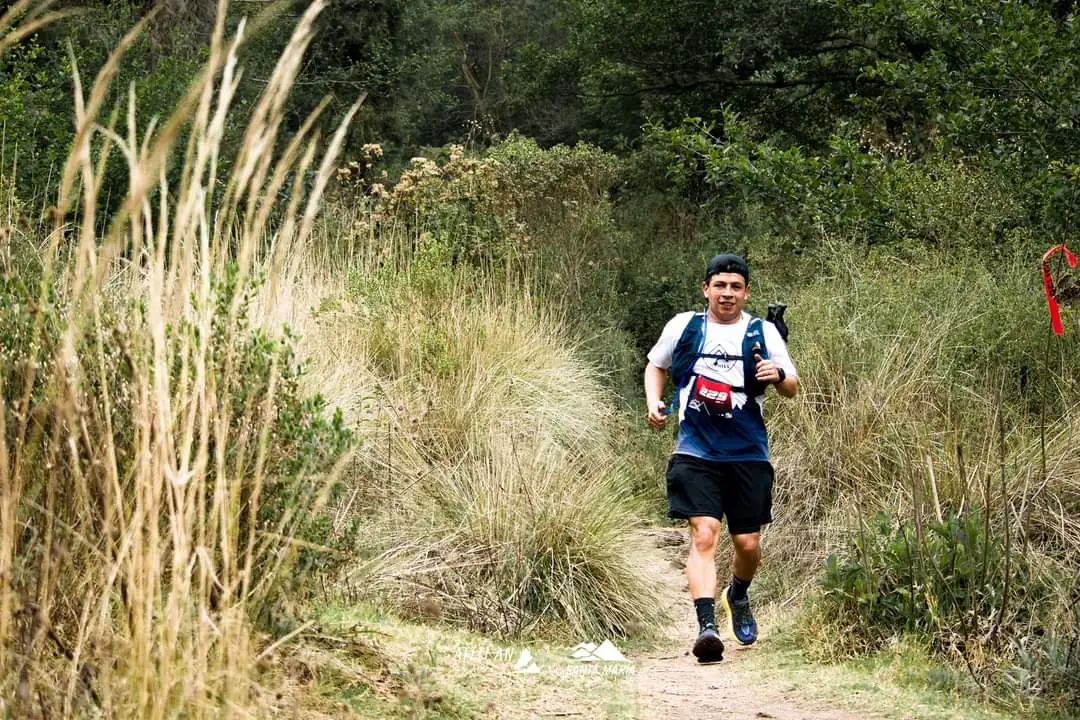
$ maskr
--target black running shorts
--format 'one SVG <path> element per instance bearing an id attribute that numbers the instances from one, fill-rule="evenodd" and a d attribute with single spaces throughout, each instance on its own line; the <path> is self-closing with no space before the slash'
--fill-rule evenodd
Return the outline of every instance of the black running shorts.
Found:
<path id="1" fill-rule="evenodd" d="M 699 516 L 708 516 L 720 519 L 726 515 L 729 533 L 733 535 L 758 532 L 762 525 L 772 522 L 771 510 L 774 470 L 768 461 L 747 461 L 719 462 L 703 460 L 689 455 L 672 454 L 667 471 L 667 487 L 669 506 L 668 517 L 684 519 Z"/>

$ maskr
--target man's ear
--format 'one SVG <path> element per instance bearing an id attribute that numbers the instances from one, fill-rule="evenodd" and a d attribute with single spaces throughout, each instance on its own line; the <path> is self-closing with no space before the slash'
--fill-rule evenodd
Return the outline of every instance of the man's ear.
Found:
<path id="1" fill-rule="evenodd" d="M 708 297 L 709 281 L 705 281 L 702 286 L 702 288 L 703 296 Z"/>

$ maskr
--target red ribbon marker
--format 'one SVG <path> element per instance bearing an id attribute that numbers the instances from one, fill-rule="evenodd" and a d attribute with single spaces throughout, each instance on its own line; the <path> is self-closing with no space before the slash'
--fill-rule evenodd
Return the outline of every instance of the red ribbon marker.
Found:
<path id="1" fill-rule="evenodd" d="M 1054 293 L 1053 280 L 1050 270 L 1050 260 L 1052 256 L 1059 252 L 1063 253 L 1070 268 L 1076 268 L 1078 263 L 1076 256 L 1063 243 L 1051 247 L 1044 255 L 1042 261 L 1042 273 L 1045 292 L 1049 308 L 1052 330 L 1057 335 L 1063 335 L 1063 329 L 1059 306 Z"/>

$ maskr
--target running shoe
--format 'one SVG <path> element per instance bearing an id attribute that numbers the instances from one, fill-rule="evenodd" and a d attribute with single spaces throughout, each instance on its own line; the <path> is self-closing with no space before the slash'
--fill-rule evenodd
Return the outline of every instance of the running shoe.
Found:
<path id="1" fill-rule="evenodd" d="M 714 624 L 709 623 L 702 630 L 693 646 L 693 653 L 701 663 L 714 662 L 722 660 L 724 647 L 721 639 Z"/>
<path id="2" fill-rule="evenodd" d="M 758 632 L 756 621 L 751 611 L 749 597 L 738 600 L 730 598 L 731 589 L 730 585 L 721 596 L 721 601 L 727 614 L 731 633 L 737 642 L 742 645 L 750 645 L 756 641 Z"/>

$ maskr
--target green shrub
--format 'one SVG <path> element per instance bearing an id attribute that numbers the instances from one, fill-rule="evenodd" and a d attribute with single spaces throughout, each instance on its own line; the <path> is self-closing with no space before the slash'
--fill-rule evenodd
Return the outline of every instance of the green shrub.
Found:
<path id="1" fill-rule="evenodd" d="M 235 323 L 229 323 L 230 308 L 239 289 L 234 266 L 230 266 L 222 280 L 213 282 L 214 321 L 208 341 L 216 392 L 229 401 L 228 427 L 208 441 L 207 454 L 213 458 L 222 445 L 228 477 L 220 478 L 238 504 L 238 516 L 244 519 L 236 531 L 239 545 L 246 550 L 250 507 L 258 507 L 254 541 L 260 547 L 268 534 L 292 533 L 298 540 L 300 566 L 305 572 L 313 562 L 323 566 L 341 561 L 334 551 L 352 543 L 327 529 L 324 518 L 308 511 L 324 488 L 318 481 L 348 449 L 352 441 L 339 412 L 331 414 L 322 397 L 306 395 L 291 337 L 273 339 L 260 330 L 247 327 L 254 285 L 248 282 Z M 145 313 L 136 305 L 128 318 L 122 306 L 104 306 L 100 323 L 80 333 L 76 356 L 101 359 L 99 367 L 83 376 L 79 399 L 81 420 L 94 430 L 111 428 L 111 437 L 97 437 L 98 447 L 85 449 L 89 456 L 66 459 L 47 485 L 30 486 L 75 497 L 86 495 L 81 483 L 94 482 L 107 468 L 104 452 L 115 458 L 118 476 L 134 475 L 139 466 L 139 381 L 153 357 L 151 337 L 145 326 Z M 61 410 L 49 408 L 59 357 L 56 353 L 66 324 L 65 309 L 57 304 L 39 307 L 35 287 L 27 287 L 24 279 L 7 273 L 0 277 L 0 357 L 10 359 L 2 385 L 6 413 L 13 413 L 29 379 L 31 412 L 40 414 L 39 433 L 59 432 L 69 421 Z M 184 320 L 168 330 L 167 342 L 173 350 L 171 386 L 183 387 L 185 370 L 194 364 L 202 342 L 198 327 Z M 107 538 L 112 500 L 101 498 L 87 504 L 73 503 L 57 510 L 60 517 L 92 538 Z M 261 560 L 254 570 L 253 582 L 286 581 L 267 571 L 282 558 L 264 557 L 254 545 L 250 548 Z M 206 481 L 208 496 L 218 487 L 217 465 L 210 465 Z M 26 513 L 44 500 L 27 495 L 21 498 Z M 264 447 L 258 442 L 257 429 L 266 422 L 269 441 Z M 21 425 L 11 415 L 4 424 L 10 433 Z M 99 356 L 98 341 L 106 338 L 111 351 Z M 268 416 L 265 405 L 267 397 L 275 398 Z M 37 364 L 33 373 L 27 372 L 28 364 Z M 8 436 L 8 448 L 17 441 Z M 275 595 L 268 585 L 267 596 Z"/>
<path id="2" fill-rule="evenodd" d="M 225 444 L 229 467 L 254 470 L 258 451 L 264 453 L 261 486 L 259 490 L 256 533 L 277 535 L 288 528 L 298 541 L 297 574 L 304 575 L 320 567 L 328 571 L 341 564 L 354 539 L 350 534 L 335 533 L 324 514 L 308 512 L 325 490 L 320 480 L 350 448 L 353 434 L 345 426 L 340 409 L 331 410 L 322 396 L 307 394 L 302 367 L 296 356 L 295 339 L 285 327 L 281 338 L 275 339 L 259 328 L 250 328 L 251 304 L 260 284 L 256 279 L 243 284 L 238 281 L 235 264 L 229 264 L 221 280 L 213 280 L 215 311 L 209 350 L 216 361 L 212 371 L 219 380 L 218 392 L 231 401 L 231 421 Z M 268 423 L 269 444 L 261 450 L 250 436 L 255 418 Z M 244 505 L 254 491 L 250 479 L 254 473 L 241 471 L 237 475 L 245 481 L 237 491 Z M 271 414 L 260 418 L 267 396 L 275 398 Z M 281 577 L 294 593 L 303 589 L 300 584 Z M 229 313 L 238 293 L 242 295 L 238 313 Z M 182 323 L 179 333 L 192 332 L 195 339 L 199 331 Z M 342 488 L 336 482 L 329 495 L 332 501 Z M 181 355 L 174 360 L 177 366 L 186 360 Z M 314 581 L 309 577 L 307 590 Z"/>
<path id="3" fill-rule="evenodd" d="M 847 548 L 826 559 L 821 588 L 800 633 L 807 648 L 815 655 L 833 660 L 871 654 L 906 636 L 924 639 L 934 653 L 965 669 L 984 687 L 994 687 L 996 693 L 1011 691 L 1006 703 L 1028 703 L 1035 697 L 1048 708 L 1075 699 L 1076 686 L 1061 679 L 1080 657 L 1062 638 L 1063 602 L 1060 590 L 1070 582 L 1064 568 L 1040 559 L 1016 537 L 1007 538 L 1001 517 L 989 517 L 984 507 L 972 507 L 961 514 L 947 513 L 940 522 L 934 517 L 894 520 L 882 512 L 848 533 Z"/>
<path id="4" fill-rule="evenodd" d="M 72 125 L 69 113 L 70 62 L 66 53 L 59 47 L 48 44 L 38 36 L 33 36 L 9 50 L 0 60 L 0 115 L 3 119 L 3 162 L 5 169 L 15 167 L 22 195 L 38 206 L 51 190 L 45 186 L 51 170 L 54 174 L 62 166 L 72 136 Z"/>
<path id="5" fill-rule="evenodd" d="M 941 520 L 895 522 L 885 513 L 879 512 L 852 537 L 850 548 L 840 555 L 830 555 L 825 564 L 822 601 L 837 622 L 846 626 L 845 642 L 865 642 L 876 650 L 885 640 L 903 633 L 927 634 L 938 650 L 946 654 L 968 652 L 968 644 L 977 640 L 985 644 L 989 655 L 1051 614 L 1053 597 L 1047 577 L 1040 577 L 1025 555 L 1014 548 L 1008 554 L 1000 531 L 993 530 L 982 509 L 972 508 L 960 516 L 951 513 Z"/>
<path id="6" fill-rule="evenodd" d="M 1027 208 L 1020 199 L 1025 189 L 1008 168 L 987 159 L 961 155 L 940 144 L 917 155 L 866 128 L 843 127 L 831 138 L 827 149 L 817 150 L 793 145 L 781 138 L 762 137 L 750 121 L 728 111 L 719 123 L 693 118 L 676 129 L 651 128 L 649 135 L 670 157 L 669 172 L 680 187 L 691 188 L 702 184 L 709 192 L 700 193 L 702 208 L 737 236 L 748 236 L 767 246 L 776 261 L 783 263 L 814 249 L 823 236 L 842 236 L 866 245 L 913 245 L 919 249 L 956 250 L 1006 258 L 1020 249 L 1038 248 Z"/>
<path id="7" fill-rule="evenodd" d="M 339 186 L 320 247 L 340 253 L 332 263 L 360 269 L 349 278 L 354 285 L 365 287 L 365 297 L 379 296 L 393 303 L 393 285 L 404 279 L 434 297 L 445 288 L 446 271 L 452 267 L 459 283 L 467 275 L 478 286 L 494 274 L 532 296 L 550 312 L 590 318 L 588 323 L 574 323 L 578 342 L 598 365 L 611 369 L 612 384 L 620 389 L 638 386 L 640 373 L 620 320 L 628 308 L 619 281 L 636 259 L 620 251 L 629 238 L 615 223 L 609 192 L 621 165 L 615 156 L 585 144 L 541 149 L 534 141 L 513 135 L 481 156 L 471 155 L 452 145 L 434 159 L 416 158 L 396 183 L 388 188 L 376 180 L 373 164 L 381 152 L 374 145 L 365 150 L 363 162 L 355 161 L 338 170 Z"/>

